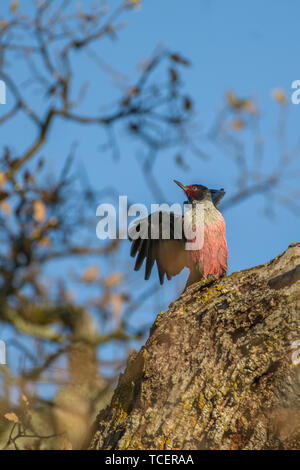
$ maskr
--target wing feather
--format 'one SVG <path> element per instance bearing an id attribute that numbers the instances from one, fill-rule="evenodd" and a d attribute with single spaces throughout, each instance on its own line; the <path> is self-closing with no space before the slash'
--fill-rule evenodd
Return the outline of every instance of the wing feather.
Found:
<path id="1" fill-rule="evenodd" d="M 163 212 L 150 214 L 147 219 L 141 219 L 135 222 L 134 226 L 129 231 L 129 238 L 132 242 L 130 254 L 133 257 L 137 256 L 134 269 L 139 270 L 146 258 L 145 273 L 145 280 L 149 280 L 154 263 L 156 262 L 160 283 L 163 284 L 164 280 L 165 273 L 169 281 L 173 275 L 178 274 L 184 268 L 185 264 L 184 243 L 186 241 L 183 234 L 181 239 L 178 239 L 177 227 L 181 224 L 182 228 L 183 216 L 170 212 L 170 239 L 165 239 L 166 234 L 163 230 Z M 133 236 L 133 229 L 137 232 L 141 231 L 141 226 L 146 223 L 148 239 L 144 239 L 139 236 L 137 238 Z M 156 238 L 151 238 L 151 234 L 154 234 Z"/>

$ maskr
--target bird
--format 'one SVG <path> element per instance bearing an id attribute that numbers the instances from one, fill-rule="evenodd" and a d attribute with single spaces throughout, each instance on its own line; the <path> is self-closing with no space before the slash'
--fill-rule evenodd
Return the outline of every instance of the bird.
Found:
<path id="1" fill-rule="evenodd" d="M 227 271 L 228 252 L 226 238 L 226 228 L 224 219 L 218 208 L 219 203 L 226 193 L 222 187 L 220 190 L 210 189 L 200 184 L 185 185 L 178 181 L 173 181 L 183 190 L 187 198 L 183 205 L 189 204 L 188 210 L 182 215 L 169 211 L 169 237 L 165 237 L 163 221 L 167 211 L 156 211 L 145 218 L 136 220 L 129 230 L 129 239 L 131 243 L 130 255 L 136 258 L 134 270 L 139 271 L 145 259 L 145 280 L 149 280 L 154 263 L 156 262 L 160 285 L 164 283 L 165 274 L 168 280 L 180 273 L 186 266 L 190 271 L 186 284 L 185 289 L 194 283 L 206 279 L 219 278 L 225 275 Z M 194 240 L 201 231 L 203 240 L 195 249 L 187 249 L 187 242 Z M 187 227 L 190 235 L 192 233 L 192 238 L 187 237 L 184 229 L 180 239 L 178 237 L 178 226 Z M 195 221 L 199 223 L 199 219 L 195 219 L 197 207 L 202 209 L 203 222 L 195 226 Z"/>

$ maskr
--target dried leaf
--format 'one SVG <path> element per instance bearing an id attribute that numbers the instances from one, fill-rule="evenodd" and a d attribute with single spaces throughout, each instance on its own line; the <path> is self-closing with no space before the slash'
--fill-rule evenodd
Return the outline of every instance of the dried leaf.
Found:
<path id="1" fill-rule="evenodd" d="M 33 217 L 37 222 L 41 222 L 45 219 L 46 215 L 46 207 L 44 203 L 40 200 L 36 200 L 33 205 L 34 211 Z"/>
<path id="2" fill-rule="evenodd" d="M 107 287 L 112 287 L 118 284 L 122 281 L 123 277 L 124 276 L 120 273 L 113 273 L 109 275 L 108 275 L 104 282 Z"/>
<path id="3" fill-rule="evenodd" d="M 96 281 L 99 277 L 99 268 L 96 266 L 90 266 L 84 271 L 81 277 L 82 281 L 90 283 L 88 282 L 91 282 Z"/>
<path id="4" fill-rule="evenodd" d="M 5 200 L 0 202 L 0 207 L 3 212 L 8 216 L 12 215 L 11 214 L 11 207 L 9 203 Z"/>
<path id="5" fill-rule="evenodd" d="M 245 125 L 243 120 L 239 119 L 235 119 L 237 120 L 232 121 L 231 126 L 235 131 L 238 131 L 244 129 Z"/>
<path id="6" fill-rule="evenodd" d="M 42 247 L 47 247 L 51 245 L 51 239 L 49 237 L 45 236 L 43 237 L 38 241 L 38 245 Z"/>
<path id="7" fill-rule="evenodd" d="M 185 58 L 178 54 L 175 53 L 170 55 L 171 60 L 177 63 L 179 63 L 183 65 L 188 66 L 190 65 L 190 62 Z"/>
<path id="8" fill-rule="evenodd" d="M 177 73 L 174 68 L 170 68 L 169 70 L 170 78 L 171 82 L 174 83 L 177 81 L 178 77 Z"/>
<path id="9" fill-rule="evenodd" d="M 139 92 L 140 91 L 138 87 L 131 87 L 129 90 L 128 94 L 130 94 L 132 96 L 136 96 Z"/>
<path id="10" fill-rule="evenodd" d="M 231 90 L 228 90 L 226 94 L 226 99 L 228 104 L 233 110 L 238 112 L 241 111 L 253 112 L 253 103 L 247 99 L 241 99 L 236 97 L 235 93 Z"/>
<path id="11" fill-rule="evenodd" d="M 192 102 L 189 97 L 185 97 L 184 100 L 184 107 L 186 110 L 190 110 L 192 107 Z"/>
<path id="12" fill-rule="evenodd" d="M 135 123 L 131 122 L 129 124 L 129 129 L 134 132 L 138 132 L 139 130 L 139 125 Z"/>
<path id="13" fill-rule="evenodd" d="M 4 416 L 8 421 L 16 423 L 20 423 L 20 421 L 18 417 L 15 413 L 11 412 L 10 413 L 6 413 Z"/>
<path id="14" fill-rule="evenodd" d="M 26 170 L 24 174 L 24 179 L 25 183 L 30 184 L 28 183 L 32 183 L 34 182 L 34 178 L 28 170 Z"/>
<path id="15" fill-rule="evenodd" d="M 16 13 L 17 10 L 20 4 L 20 2 L 18 1 L 13 1 L 12 3 L 11 1 L 10 8 L 10 9 L 12 13 Z"/>
<path id="16" fill-rule="evenodd" d="M 235 107 L 236 105 L 236 100 L 237 102 L 234 92 L 232 90 L 228 90 L 226 94 L 226 98 L 228 103 L 231 107 Z"/>
<path id="17" fill-rule="evenodd" d="M 0 191 L 0 200 L 3 200 L 7 198 L 9 194 L 8 193 L 4 191 Z"/>
<path id="18" fill-rule="evenodd" d="M 112 313 L 113 317 L 117 320 L 119 319 L 122 311 L 122 308 L 124 299 L 122 295 L 112 295 L 110 299 L 112 307 Z"/>
<path id="19" fill-rule="evenodd" d="M 55 217 L 51 217 L 48 221 L 48 227 L 51 228 L 56 228 L 59 224 L 58 219 Z"/>
<path id="20" fill-rule="evenodd" d="M 278 88 L 276 88 L 272 90 L 272 96 L 274 100 L 278 102 L 278 103 L 282 105 L 286 104 L 287 100 L 286 96 L 283 90 Z"/>
<path id="21" fill-rule="evenodd" d="M 130 104 L 131 98 L 129 95 L 127 96 L 123 99 L 122 98 L 121 104 L 124 106 L 128 106 Z"/>
<path id="22" fill-rule="evenodd" d="M 26 395 L 24 394 L 22 394 L 20 398 L 21 402 L 22 402 L 27 406 L 29 405 L 29 401 Z"/>
<path id="23" fill-rule="evenodd" d="M 250 114 L 254 114 L 258 111 L 257 110 L 256 106 L 254 102 L 249 100 L 244 100 L 246 101 L 245 106 L 245 111 L 246 111 Z"/>
<path id="24" fill-rule="evenodd" d="M 61 450 L 72 450 L 72 446 L 71 442 L 67 439 L 65 438 L 62 443 L 61 448 Z"/>
<path id="25" fill-rule="evenodd" d="M 2 172 L 1 170 L 0 175 L 0 187 L 3 187 L 5 185 L 6 181 L 6 176 L 5 172 Z"/>
<path id="26" fill-rule="evenodd" d="M 141 4 L 141 1 L 143 0 L 130 0 L 130 1 L 135 9 L 139 9 Z"/>

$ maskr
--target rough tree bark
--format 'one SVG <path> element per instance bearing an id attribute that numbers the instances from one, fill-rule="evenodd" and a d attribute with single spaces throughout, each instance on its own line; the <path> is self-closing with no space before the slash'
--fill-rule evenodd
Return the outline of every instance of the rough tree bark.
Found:
<path id="1" fill-rule="evenodd" d="M 300 243 L 294 243 L 284 252 L 266 264 L 235 273 L 218 281 L 194 284 L 172 303 L 166 313 L 160 313 L 151 329 L 149 339 L 139 352 L 130 355 L 125 372 L 121 375 L 110 405 L 100 413 L 96 421 L 90 445 L 91 449 L 293 449 L 300 449 L 300 365 L 297 360 L 296 341 L 300 339 Z"/>

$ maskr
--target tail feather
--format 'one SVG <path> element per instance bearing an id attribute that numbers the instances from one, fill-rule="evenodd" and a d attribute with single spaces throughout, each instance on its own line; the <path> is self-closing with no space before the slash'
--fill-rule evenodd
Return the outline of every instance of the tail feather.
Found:
<path id="1" fill-rule="evenodd" d="M 145 280 L 148 280 L 151 274 L 152 268 L 155 261 L 155 241 L 151 241 L 149 244 L 147 256 L 145 272 Z"/>
<path id="2" fill-rule="evenodd" d="M 135 256 L 141 245 L 143 241 L 142 239 L 138 238 L 137 239 L 133 241 L 131 246 L 130 255 L 131 257 L 135 257 Z"/>
<path id="3" fill-rule="evenodd" d="M 141 241 L 143 242 L 140 244 L 139 253 L 136 260 L 135 266 L 134 270 L 135 268 L 136 271 L 140 269 L 141 265 L 142 265 L 144 260 L 147 255 L 149 240 L 146 239 Z"/>

